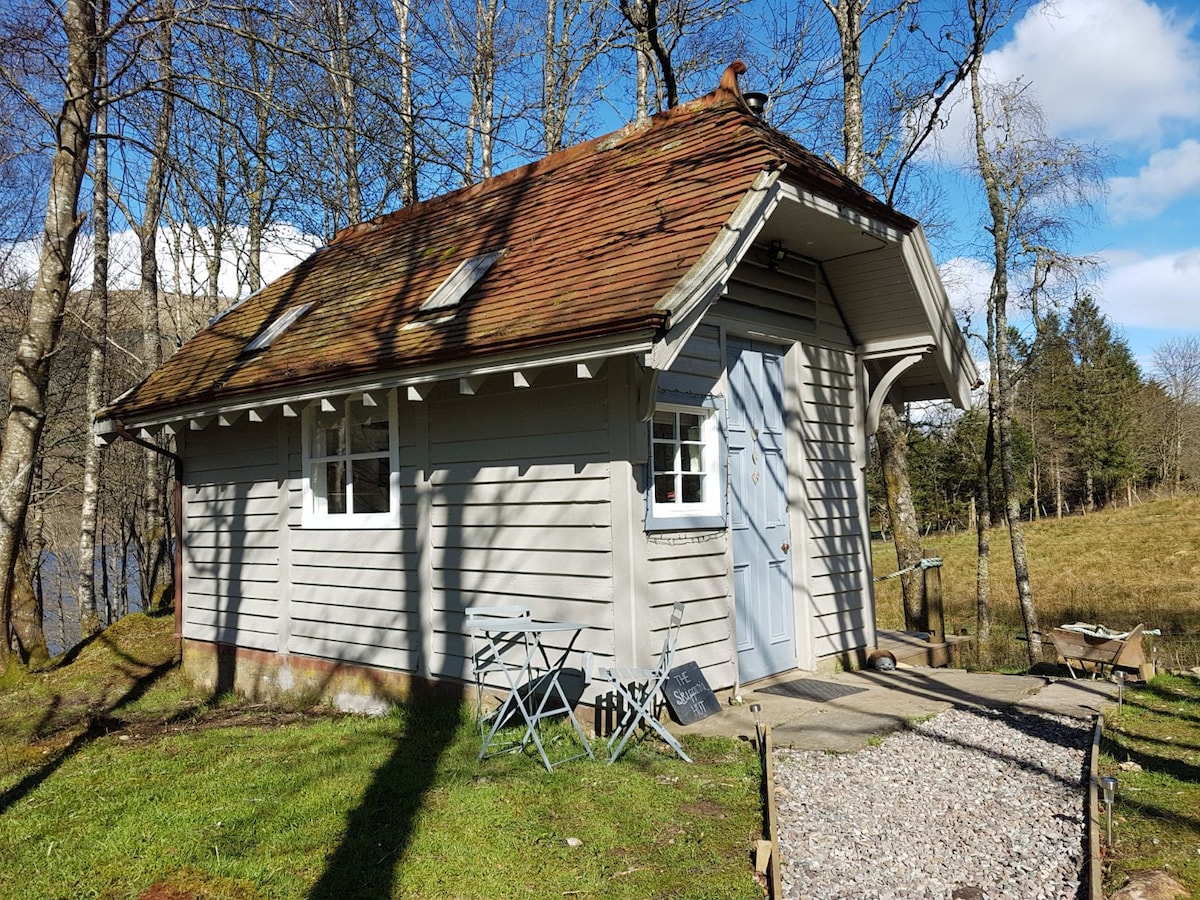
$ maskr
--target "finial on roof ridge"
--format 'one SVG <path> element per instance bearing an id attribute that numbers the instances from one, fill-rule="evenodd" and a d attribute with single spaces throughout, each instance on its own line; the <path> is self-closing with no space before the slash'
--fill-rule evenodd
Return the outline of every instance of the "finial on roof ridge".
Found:
<path id="1" fill-rule="evenodd" d="M 735 60 L 724 71 L 715 94 L 716 99 L 722 100 L 731 99 L 746 107 L 738 82 L 738 76 L 745 73 L 747 69 L 746 64 L 740 60 Z"/>

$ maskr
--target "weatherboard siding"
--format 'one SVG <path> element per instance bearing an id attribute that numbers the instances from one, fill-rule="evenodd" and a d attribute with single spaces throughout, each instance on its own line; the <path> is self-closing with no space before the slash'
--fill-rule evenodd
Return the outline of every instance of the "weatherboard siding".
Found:
<path id="1" fill-rule="evenodd" d="M 869 577 L 864 567 L 864 542 L 860 513 L 861 474 L 856 464 L 856 418 L 855 359 L 852 353 L 828 347 L 802 346 L 801 425 L 805 449 L 802 474 L 806 504 L 808 587 L 815 657 L 830 657 L 867 645 L 870 609 Z"/>
<path id="2" fill-rule="evenodd" d="M 595 665 L 647 663 L 660 647 L 672 603 L 681 599 L 686 606 L 678 659 L 697 662 L 714 688 L 736 681 L 730 544 L 727 530 L 647 533 L 644 528 L 648 427 L 634 418 L 636 387 L 623 367 L 611 361 L 595 379 L 578 379 L 568 367 L 541 375 L 530 388 L 514 388 L 508 376 L 494 376 L 468 395 L 442 384 L 423 401 L 398 400 L 401 525 L 384 529 L 321 528 L 303 525 L 301 420 L 280 415 L 263 424 L 212 425 L 187 437 L 185 637 L 439 677 L 468 678 L 470 639 L 462 627 L 466 606 L 528 604 L 536 617 L 585 624 L 575 650 L 592 654 Z M 807 317 L 761 308 L 765 332 L 798 344 L 800 381 L 788 390 L 799 445 L 797 497 L 803 497 L 803 528 L 792 537 L 807 553 L 795 561 L 798 614 L 811 617 L 798 631 L 811 645 L 801 659 L 817 659 L 863 646 L 868 629 L 869 580 L 863 570 L 859 474 L 855 466 L 857 399 L 854 353 L 840 346 L 818 345 L 823 303 L 817 289 Z M 724 326 L 702 323 L 658 385 L 660 402 L 686 402 L 724 392 Z M 613 523 L 615 509 L 628 521 Z"/>
<path id="3" fill-rule="evenodd" d="M 446 395 L 430 402 L 428 426 L 431 568 L 434 670 L 448 675 L 469 674 L 469 643 L 463 635 L 462 614 L 466 606 L 529 605 L 535 619 L 578 622 L 586 626 L 574 648 L 609 657 L 612 652 L 613 557 L 611 528 L 608 388 L 604 378 L 581 380 L 549 373 L 538 378 L 533 387 L 516 389 L 488 381 L 477 396 Z M 563 637 L 551 636 L 546 643 L 556 647 Z"/>
<path id="4" fill-rule="evenodd" d="M 677 649 L 678 660 L 697 662 L 710 684 L 723 687 L 733 683 L 732 616 L 732 584 L 729 577 L 730 547 L 726 529 L 702 531 L 640 533 L 639 551 L 645 560 L 646 585 L 640 621 L 645 623 L 639 638 L 644 661 L 660 651 L 674 601 L 681 600 L 686 604 Z M 657 398 L 662 403 L 690 403 L 723 392 L 724 359 L 722 330 L 717 325 L 703 323 L 693 332 L 669 371 L 663 372 L 659 380 Z M 648 450 L 648 425 L 640 424 L 638 439 L 642 442 L 643 464 Z M 640 525 L 644 525 L 646 499 L 639 494 L 635 501 Z"/>
<path id="5" fill-rule="evenodd" d="M 290 522 L 288 539 L 290 588 L 287 649 L 289 653 L 411 672 L 417 671 L 421 658 L 421 630 L 417 603 L 416 488 L 415 484 L 412 406 L 401 402 L 398 406 L 400 481 L 400 524 L 399 528 L 349 529 L 303 525 L 303 468 L 301 418 L 292 419 L 287 443 Z"/>
<path id="6" fill-rule="evenodd" d="M 225 427 L 214 424 L 186 435 L 187 462 L 184 478 L 184 582 L 186 593 L 182 621 L 183 637 L 262 650 L 277 650 L 282 603 L 280 589 L 280 531 L 286 518 L 286 504 L 279 488 L 278 434 L 272 425 L 242 422 Z"/>
<path id="7" fill-rule="evenodd" d="M 745 265 L 737 271 L 715 312 L 730 327 L 749 328 L 774 340 L 798 344 L 799 365 L 788 370 L 799 373 L 799 385 L 789 385 L 789 407 L 798 391 L 798 407 L 792 410 L 801 447 L 789 459 L 798 460 L 802 514 L 792 536 L 793 544 L 805 547 L 804 555 L 793 554 L 793 577 L 798 599 L 797 638 L 808 630 L 808 657 L 815 661 L 866 646 L 869 638 L 870 587 L 863 556 L 865 544 L 860 509 L 862 476 L 855 462 L 859 424 L 857 369 L 853 343 L 834 300 L 816 268 L 802 261 L 788 260 L 786 273 Z M 805 648 L 797 647 L 800 660 L 807 658 Z"/>

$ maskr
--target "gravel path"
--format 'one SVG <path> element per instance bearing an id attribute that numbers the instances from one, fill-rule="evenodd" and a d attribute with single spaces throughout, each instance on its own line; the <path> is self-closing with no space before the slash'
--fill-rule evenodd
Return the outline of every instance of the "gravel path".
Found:
<path id="1" fill-rule="evenodd" d="M 1086 750 L 1090 743 L 1091 724 L 1083 720 L 1010 711 L 952 709 L 863 751 L 840 755 L 788 750 L 776 750 L 775 776 L 785 897 L 807 900 L 952 900 L 1034 900 L 1079 898 L 1085 846 Z"/>

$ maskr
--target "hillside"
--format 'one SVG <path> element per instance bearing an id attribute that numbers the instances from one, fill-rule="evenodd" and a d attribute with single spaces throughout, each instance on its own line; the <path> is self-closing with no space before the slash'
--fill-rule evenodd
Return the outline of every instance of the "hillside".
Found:
<path id="1" fill-rule="evenodd" d="M 1162 629 L 1162 637 L 1147 641 L 1147 653 L 1156 645 L 1161 663 L 1179 668 L 1200 665 L 1200 497 L 1157 501 L 1060 520 L 1048 519 L 1024 524 L 1034 598 L 1043 632 L 1063 623 L 1086 621 L 1125 631 L 1142 622 L 1147 629 Z M 1010 547 L 1006 528 L 996 528 L 991 535 L 991 595 L 993 638 L 976 664 L 1001 668 L 1025 668 L 1025 647 L 1016 637 L 1024 632 L 1017 607 Z M 929 536 L 924 543 L 926 556 L 942 558 L 947 631 L 975 633 L 976 538 L 973 532 Z M 877 584 L 880 628 L 902 628 L 903 621 L 898 578 Z M 875 542 L 874 553 L 876 577 L 897 570 L 892 545 Z"/>

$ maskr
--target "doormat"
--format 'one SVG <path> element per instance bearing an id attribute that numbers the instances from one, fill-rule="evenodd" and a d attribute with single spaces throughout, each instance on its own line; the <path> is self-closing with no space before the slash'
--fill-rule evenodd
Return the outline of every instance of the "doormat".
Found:
<path id="1" fill-rule="evenodd" d="M 767 693 L 816 702 L 823 702 L 865 691 L 865 688 L 809 679 L 800 679 L 755 689 L 755 693 Z"/>

